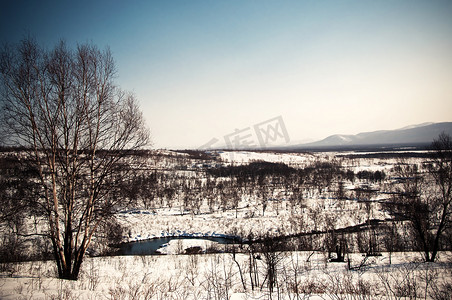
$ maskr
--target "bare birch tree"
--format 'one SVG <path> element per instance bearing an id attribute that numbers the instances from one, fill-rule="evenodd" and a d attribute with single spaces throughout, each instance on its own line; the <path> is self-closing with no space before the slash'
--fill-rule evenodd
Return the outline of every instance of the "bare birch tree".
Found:
<path id="1" fill-rule="evenodd" d="M 396 202 L 393 208 L 398 213 L 404 216 L 410 223 L 418 245 L 422 249 L 426 261 L 434 262 L 441 247 L 441 243 L 447 230 L 450 230 L 452 211 L 452 140 L 450 136 L 443 133 L 432 143 L 433 152 L 434 156 L 426 171 L 422 172 L 416 164 L 412 165 L 404 163 L 398 167 L 397 173 L 403 180 L 399 198 Z"/>
<path id="2" fill-rule="evenodd" d="M 48 230 L 60 278 L 76 280 L 85 254 L 97 228 L 110 215 L 116 204 L 112 195 L 126 172 L 125 158 L 129 152 L 149 144 L 149 133 L 134 96 L 121 90 L 114 84 L 115 64 L 109 50 L 102 51 L 92 44 L 79 45 L 74 51 L 61 42 L 50 51 L 42 49 L 33 39 L 27 39 L 14 46 L 7 46 L 1 51 L 0 63 L 2 114 L 2 135 L 6 136 L 9 143 L 27 149 L 27 154 L 39 173 L 40 192 L 31 200 L 41 208 L 47 220 Z"/>

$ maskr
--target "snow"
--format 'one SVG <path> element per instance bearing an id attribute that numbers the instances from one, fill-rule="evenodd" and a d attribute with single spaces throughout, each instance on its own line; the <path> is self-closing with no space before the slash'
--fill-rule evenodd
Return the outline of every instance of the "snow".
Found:
<path id="1" fill-rule="evenodd" d="M 215 248 L 219 248 L 219 244 L 215 242 L 209 240 L 203 239 L 195 239 L 189 238 L 191 239 L 175 239 L 165 244 L 159 249 L 156 251 L 159 253 L 168 255 L 183 254 L 187 249 L 199 247 L 204 254 L 207 250 L 207 249 L 215 247 Z"/>
<path id="2" fill-rule="evenodd" d="M 263 161 L 277 163 L 285 163 L 290 166 L 297 165 L 297 166 L 305 164 L 309 161 L 316 156 L 297 153 L 287 153 L 265 152 L 239 151 L 220 151 L 218 153 L 221 159 L 225 161 L 230 163 L 241 164 L 247 164 L 254 161 Z"/>
<path id="3" fill-rule="evenodd" d="M 318 230 L 322 230 L 324 225 L 310 213 L 321 208 L 325 215 L 334 215 L 335 222 L 335 228 L 342 228 L 366 222 L 365 207 L 357 202 L 352 200 L 340 202 L 334 199 L 326 199 L 312 198 L 306 200 L 307 207 L 294 215 L 287 209 L 281 209 L 278 213 L 271 202 L 263 215 L 261 205 L 256 203 L 245 209 L 240 209 L 236 219 L 234 210 L 197 215 L 187 214 L 181 215 L 179 208 L 165 209 L 156 209 L 151 213 L 147 213 L 143 210 L 139 213 L 122 213 L 117 216 L 118 220 L 122 226 L 128 228 L 127 236 L 124 237 L 125 241 L 130 242 L 150 239 L 158 237 L 178 236 L 197 237 L 245 237 L 252 233 L 255 237 L 269 233 L 288 235 L 297 233 L 300 229 L 291 227 L 292 220 L 299 218 L 303 219 L 306 229 L 312 228 L 317 221 Z M 373 217 L 383 220 L 389 216 L 384 212 L 375 209 Z M 289 206 L 288 201 L 283 200 L 278 204 L 283 208 Z M 342 205 L 339 212 L 337 205 Z"/>
<path id="4" fill-rule="evenodd" d="M 251 290 L 248 268 L 249 255 L 236 253 L 236 264 L 231 254 L 205 254 L 201 255 L 130 256 L 87 258 L 84 263 L 84 269 L 78 281 L 59 280 L 55 276 L 55 268 L 52 262 L 31 262 L 12 264 L 10 273 L 3 272 L 0 277 L 0 299 L 269 299 L 269 293 L 266 288 Z M 450 265 L 452 254 L 448 252 L 440 252 L 440 260 L 436 263 L 420 263 L 421 253 L 392 253 L 392 264 L 389 264 L 389 253 L 384 253 L 379 257 L 370 257 L 361 269 L 347 270 L 347 263 L 329 263 L 323 253 L 293 252 L 281 253 L 278 265 L 278 286 L 282 299 L 294 299 L 295 295 L 293 288 L 295 281 L 299 289 L 300 297 L 306 296 L 310 299 L 335 299 L 340 296 L 347 299 L 359 296 L 349 293 L 356 292 L 360 286 L 370 292 L 370 296 L 382 299 L 394 299 L 386 285 L 394 288 L 409 284 L 413 287 L 417 286 L 419 296 L 423 296 L 426 275 L 433 279 L 427 289 L 446 283 L 452 284 Z M 265 260 L 256 260 L 261 284 L 265 277 Z M 365 258 L 360 254 L 351 254 L 351 267 L 359 266 Z M 244 273 L 245 289 L 242 284 L 237 262 Z M 275 291 L 273 297 L 277 296 Z"/>
<path id="5" fill-rule="evenodd" d="M 122 242 L 140 241 L 161 237 L 191 237 L 187 239 L 173 239 L 158 250 L 162 256 L 127 256 L 86 258 L 79 281 L 64 281 L 56 278 L 55 264 L 51 261 L 42 261 L 5 264 L 0 276 L 0 299 L 233 299 L 269 299 L 267 288 L 251 290 L 249 275 L 249 255 L 241 253 L 236 255 L 237 264 L 231 254 L 178 255 L 197 247 L 204 253 L 209 249 L 225 247 L 204 237 L 241 237 L 245 239 L 251 232 L 254 236 L 273 235 L 287 235 L 325 229 L 327 219 L 338 229 L 365 223 L 370 214 L 373 219 L 384 220 L 390 217 L 377 201 L 383 201 L 387 195 L 375 194 L 365 203 L 354 200 L 339 200 L 324 191 L 309 191 L 303 195 L 303 206 L 292 210 L 289 201 L 282 191 L 277 190 L 268 199 L 265 214 L 260 200 L 256 195 L 240 199 L 238 209 L 217 209 L 211 213 L 205 204 L 197 215 L 188 213 L 178 204 L 172 207 L 123 209 L 114 216 L 125 230 Z M 439 262 L 432 264 L 420 263 L 422 255 L 416 252 L 384 254 L 380 257 L 370 257 L 362 268 L 350 271 L 345 263 L 329 263 L 325 252 L 286 252 L 281 254 L 280 278 L 282 299 L 297 299 L 294 290 L 289 287 L 294 279 L 303 291 L 299 298 L 319 299 L 353 298 L 352 287 L 357 288 L 362 281 L 381 299 L 392 299 L 387 284 L 391 281 L 394 286 L 407 283 L 403 279 L 412 278 L 419 287 L 426 283 L 425 276 L 435 276 L 437 284 L 444 283 L 452 284 L 452 274 L 451 270 L 452 254 L 448 252 L 441 252 Z M 290 153 L 235 151 L 218 151 L 222 164 L 244 164 L 256 161 L 282 162 L 296 168 L 301 168 L 318 160 L 331 160 L 345 153 Z M 396 163 L 395 159 L 375 159 L 347 159 L 348 167 L 356 173 L 360 171 L 384 171 L 388 176 Z M 163 159 L 151 162 L 154 169 L 164 169 L 174 167 L 174 162 Z M 360 253 L 350 254 L 352 267 L 357 267 L 364 259 Z M 189 155 L 160 149 L 158 154 L 164 157 L 185 156 Z M 258 268 L 261 284 L 264 279 L 265 262 L 259 259 Z M 366 183 L 357 181 L 344 187 L 347 192 Z M 246 291 L 243 287 L 237 262 L 245 273 Z M 183 175 L 198 176 L 194 171 L 175 171 Z M 35 220 L 36 231 L 42 231 L 43 223 Z M 337 286 L 344 287 L 347 283 L 351 284 L 350 290 L 338 290 Z M 26 226 L 32 228 L 32 220 L 27 220 Z M 272 201 L 272 197 L 278 197 L 278 201 Z M 412 159 L 418 163 L 422 159 Z M 343 295 L 351 292 L 348 298 Z"/>

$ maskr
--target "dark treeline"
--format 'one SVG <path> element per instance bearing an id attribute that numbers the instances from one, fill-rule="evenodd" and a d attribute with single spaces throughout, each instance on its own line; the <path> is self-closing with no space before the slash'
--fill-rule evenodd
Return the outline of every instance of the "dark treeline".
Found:
<path id="1" fill-rule="evenodd" d="M 288 176 L 296 172 L 297 170 L 282 163 L 276 163 L 261 161 L 253 162 L 247 165 L 227 166 L 216 168 L 210 168 L 207 172 L 212 175 L 218 177 L 238 177 L 253 178 L 261 176 L 267 176 L 271 175 L 278 176 Z"/>
<path id="2" fill-rule="evenodd" d="M 430 159 L 435 157 L 435 154 L 431 152 L 376 152 L 372 153 L 358 153 L 338 155 L 337 157 L 352 159 L 374 158 L 387 159 L 392 159 L 415 158 L 423 158 Z"/>

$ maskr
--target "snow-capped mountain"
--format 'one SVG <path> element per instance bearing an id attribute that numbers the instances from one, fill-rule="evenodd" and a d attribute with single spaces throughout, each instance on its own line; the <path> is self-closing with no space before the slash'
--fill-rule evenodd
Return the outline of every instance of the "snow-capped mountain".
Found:
<path id="1" fill-rule="evenodd" d="M 426 123 L 408 126 L 400 129 L 392 130 L 383 130 L 371 132 L 365 132 L 354 135 L 344 135 L 340 134 L 332 135 L 322 140 L 311 143 L 297 145 L 301 148 L 324 147 L 347 146 L 385 145 L 411 145 L 429 144 L 443 132 L 452 136 L 452 122 L 443 122 L 441 123 Z"/>

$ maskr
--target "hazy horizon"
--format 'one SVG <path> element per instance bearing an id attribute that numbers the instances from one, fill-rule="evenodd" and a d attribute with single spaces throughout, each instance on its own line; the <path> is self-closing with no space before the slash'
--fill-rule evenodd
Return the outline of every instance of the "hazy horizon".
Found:
<path id="1" fill-rule="evenodd" d="M 151 130 L 155 148 L 197 148 L 210 143 L 233 143 L 233 134 L 240 133 L 258 144 L 264 142 L 259 129 L 285 129 L 280 136 L 282 143 L 319 140 L 334 134 L 354 134 L 379 130 L 390 130 L 427 122 L 451 122 L 452 99 L 452 2 L 448 1 L 136 1 L 132 2 L 114 1 L 1 1 L 0 20 L 0 43 L 15 43 L 30 35 L 44 47 L 51 48 L 62 38 L 73 48 L 79 43 L 91 42 L 101 48 L 110 47 L 116 62 L 118 71 L 117 84 L 135 93 Z"/>

